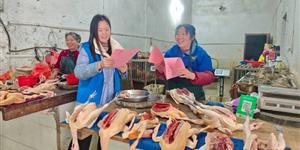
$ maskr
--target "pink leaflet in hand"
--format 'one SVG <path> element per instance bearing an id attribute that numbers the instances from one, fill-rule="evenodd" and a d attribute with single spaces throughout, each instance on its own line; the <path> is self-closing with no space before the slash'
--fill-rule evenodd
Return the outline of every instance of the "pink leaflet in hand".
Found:
<path id="1" fill-rule="evenodd" d="M 134 49 L 117 49 L 113 51 L 111 56 L 113 60 L 114 64 L 114 67 L 119 68 L 117 67 L 121 67 L 127 64 L 138 51 L 140 51 L 140 49 L 138 48 Z"/>
<path id="2" fill-rule="evenodd" d="M 162 64 L 162 63 L 164 60 L 164 58 L 159 48 L 155 47 L 154 47 L 151 52 L 148 60 L 149 63 L 154 63 L 152 64 L 158 65 Z"/>
<path id="3" fill-rule="evenodd" d="M 166 58 L 164 59 L 165 63 L 165 72 L 166 78 L 167 80 L 173 78 L 180 76 L 181 76 L 181 75 L 180 71 L 185 68 L 184 64 L 181 58 L 177 57 L 172 57 L 174 58 Z"/>

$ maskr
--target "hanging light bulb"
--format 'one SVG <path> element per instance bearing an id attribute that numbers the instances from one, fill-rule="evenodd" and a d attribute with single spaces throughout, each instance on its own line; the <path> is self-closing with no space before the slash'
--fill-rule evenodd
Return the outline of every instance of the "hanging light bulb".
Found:
<path id="1" fill-rule="evenodd" d="M 169 10 L 173 23 L 176 25 L 181 21 L 182 15 L 184 11 L 184 7 L 181 1 L 179 0 L 172 0 L 169 7 Z"/>

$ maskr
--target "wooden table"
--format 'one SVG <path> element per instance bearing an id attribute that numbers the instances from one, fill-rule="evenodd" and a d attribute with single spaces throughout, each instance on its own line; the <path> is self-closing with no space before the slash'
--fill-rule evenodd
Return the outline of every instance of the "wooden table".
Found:
<path id="1" fill-rule="evenodd" d="M 75 101 L 76 97 L 77 90 L 55 90 L 56 96 L 49 98 L 41 99 L 27 102 L 19 104 L 12 105 L 8 106 L 0 107 L 0 111 L 2 111 L 3 120 L 7 121 L 12 119 L 20 117 L 33 113 L 58 106 L 64 104 L 74 101 Z"/>
<path id="2" fill-rule="evenodd" d="M 284 130 L 284 137 L 288 146 L 292 148 L 294 150 L 300 150 L 300 147 L 297 140 L 300 139 L 300 132 L 299 128 L 291 127 L 287 126 L 283 126 Z M 265 122 L 263 126 L 259 129 L 255 131 L 252 132 L 256 134 L 261 138 L 266 140 L 272 132 L 277 136 L 275 126 L 277 126 L 272 123 L 263 121 Z M 175 107 L 186 113 L 187 116 L 194 119 L 199 118 L 193 114 L 191 110 L 187 106 L 183 105 L 179 105 L 175 104 L 175 102 L 168 97 L 163 101 L 172 103 Z M 91 134 L 98 135 L 98 133 L 90 129 L 84 128 L 86 129 L 81 129 L 79 132 L 79 137 L 82 136 L 87 136 L 87 134 Z M 242 131 L 237 131 L 231 136 L 236 138 L 243 139 L 243 135 L 244 136 Z M 105 111 L 111 112 L 110 111 L 117 108 L 122 108 L 114 103 L 112 103 Z M 128 143 L 128 139 L 121 139 L 123 138 L 119 136 L 115 136 L 111 139 L 115 140 Z M 147 111 L 151 111 L 150 110 L 149 108 L 145 109 L 130 109 L 139 113 Z M 238 123 L 243 123 L 245 119 L 239 118 L 238 119 Z M 61 127 L 68 128 L 69 128 L 67 124 L 62 124 Z M 192 124 L 193 127 L 203 128 L 201 126 Z M 164 119 L 160 119 L 160 121 L 167 121 Z M 257 119 L 261 122 L 262 120 Z"/>
<path id="3" fill-rule="evenodd" d="M 62 105 L 76 100 L 77 90 L 61 90 L 57 89 L 54 91 L 56 94 L 56 96 L 48 98 L 41 99 L 30 101 L 24 103 L 18 104 L 2 107 L 0 107 L 0 111 L 2 111 L 3 120 L 6 121 L 20 117 L 27 115 L 44 110 L 49 108 L 53 108 L 52 109 L 54 113 L 53 116 L 55 120 L 56 126 L 56 132 L 57 150 L 61 150 L 61 137 L 60 122 L 59 118 L 60 118 L 57 107 L 56 106 Z"/>

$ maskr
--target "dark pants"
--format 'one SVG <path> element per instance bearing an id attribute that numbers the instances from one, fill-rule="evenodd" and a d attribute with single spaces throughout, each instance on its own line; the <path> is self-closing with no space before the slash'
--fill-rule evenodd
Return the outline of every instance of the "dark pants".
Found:
<path id="1" fill-rule="evenodd" d="M 89 150 L 90 145 L 92 137 L 92 136 L 93 135 L 89 136 L 86 138 L 82 140 L 78 140 L 79 145 L 79 149 L 82 150 Z M 97 150 L 101 150 L 100 143 L 100 138 L 98 139 Z M 71 150 L 72 144 L 72 140 L 69 145 L 69 146 L 68 150 Z"/>

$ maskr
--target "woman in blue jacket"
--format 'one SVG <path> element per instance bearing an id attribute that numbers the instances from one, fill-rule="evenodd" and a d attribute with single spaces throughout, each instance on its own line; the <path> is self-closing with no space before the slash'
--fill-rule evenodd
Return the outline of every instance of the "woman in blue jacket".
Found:
<path id="1" fill-rule="evenodd" d="M 177 43 L 169 49 L 166 52 L 164 57 L 168 58 L 169 57 L 180 57 L 183 61 L 186 69 L 181 70 L 181 76 L 179 77 L 173 78 L 166 81 L 166 87 L 168 91 L 175 88 L 186 88 L 194 94 L 197 100 L 205 100 L 205 94 L 202 86 L 212 83 L 214 80 L 214 76 L 212 72 L 213 70 L 212 66 L 211 57 L 207 53 L 198 43 L 195 37 L 196 30 L 194 26 L 189 24 L 182 24 L 177 27 L 175 33 L 175 39 Z M 158 66 L 157 65 L 158 71 L 157 74 L 160 79 L 165 79 L 164 74 L 162 70 L 159 70 L 162 64 Z"/>
<path id="2" fill-rule="evenodd" d="M 109 19 L 104 15 L 98 15 L 100 14 L 94 16 L 91 22 L 90 27 L 90 33 L 89 40 L 81 45 L 80 51 L 74 72 L 76 76 L 80 80 L 79 83 L 77 95 L 77 104 L 85 103 L 88 99 L 89 95 L 96 91 L 96 96 L 89 101 L 94 102 L 99 106 L 103 105 L 111 101 L 114 97 L 116 93 L 120 91 L 121 87 L 121 77 L 126 76 L 127 66 L 125 66 L 118 68 L 113 68 L 113 61 L 111 55 L 113 50 L 122 48 L 120 44 L 115 40 L 111 36 L 111 25 Z M 79 142 L 80 149 L 88 149 L 91 137 L 91 136 L 83 142 Z"/>
<path id="3" fill-rule="evenodd" d="M 96 96 L 89 101 L 91 102 L 95 102 L 98 106 L 107 103 L 112 100 L 116 92 L 119 92 L 121 88 L 120 83 L 120 79 L 121 75 L 126 73 L 128 67 L 114 68 L 113 65 L 113 61 L 110 56 L 113 50 L 122 48 L 120 44 L 115 40 L 111 36 L 111 27 L 109 19 L 103 15 L 97 15 L 93 17 L 90 27 L 90 36 L 88 42 L 82 43 L 80 52 L 75 69 L 75 73 L 76 77 L 80 79 L 79 86 L 78 85 L 77 103 L 85 103 L 88 99 L 89 95 L 96 91 Z"/>

